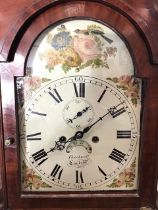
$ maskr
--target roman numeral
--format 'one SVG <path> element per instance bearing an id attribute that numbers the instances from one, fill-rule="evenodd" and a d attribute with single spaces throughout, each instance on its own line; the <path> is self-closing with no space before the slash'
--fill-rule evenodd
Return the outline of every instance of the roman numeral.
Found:
<path id="1" fill-rule="evenodd" d="M 80 171 L 76 170 L 76 183 L 84 183 L 82 172 L 83 171 Z"/>
<path id="2" fill-rule="evenodd" d="M 109 112 L 112 116 L 114 118 L 120 115 L 126 111 L 124 107 L 123 107 L 119 109 L 118 110 L 115 106 L 114 108 L 111 108 L 108 110 Z"/>
<path id="3" fill-rule="evenodd" d="M 106 89 L 104 89 L 97 102 L 99 102 L 100 103 L 106 92 Z"/>
<path id="4" fill-rule="evenodd" d="M 37 162 L 38 162 L 38 165 L 40 165 L 48 159 L 48 158 L 47 154 L 44 149 L 42 149 L 38 151 L 32 155 L 33 159 Z"/>
<path id="5" fill-rule="evenodd" d="M 41 132 L 37 133 L 27 135 L 27 139 L 28 141 L 33 140 L 41 140 Z"/>
<path id="6" fill-rule="evenodd" d="M 60 180 L 63 170 L 63 168 L 61 168 L 61 166 L 57 164 L 56 164 L 54 168 L 51 173 L 51 176 L 54 177 L 55 177 Z"/>
<path id="7" fill-rule="evenodd" d="M 73 83 L 76 96 L 77 97 L 85 97 L 85 83 L 79 83 L 79 87 L 78 88 L 76 83 Z"/>
<path id="8" fill-rule="evenodd" d="M 50 91 L 48 92 L 53 99 L 58 103 L 62 102 L 63 101 L 61 97 L 56 89 L 53 89 L 53 92 Z"/>
<path id="9" fill-rule="evenodd" d="M 47 116 L 47 114 L 34 111 L 31 112 L 31 113 L 36 115 L 43 116 Z"/>
<path id="10" fill-rule="evenodd" d="M 110 158 L 115 161 L 121 163 L 121 162 L 124 158 L 126 154 L 125 154 L 122 152 L 114 148 L 112 152 L 109 156 L 109 158 Z"/>
<path id="11" fill-rule="evenodd" d="M 122 138 L 120 139 L 125 138 L 131 138 L 131 130 L 117 130 L 117 138 L 119 139 Z"/>
<path id="12" fill-rule="evenodd" d="M 98 166 L 99 171 L 105 176 L 105 179 L 107 179 L 106 176 L 107 176 L 105 172 L 102 170 L 104 169 L 102 169 Z"/>

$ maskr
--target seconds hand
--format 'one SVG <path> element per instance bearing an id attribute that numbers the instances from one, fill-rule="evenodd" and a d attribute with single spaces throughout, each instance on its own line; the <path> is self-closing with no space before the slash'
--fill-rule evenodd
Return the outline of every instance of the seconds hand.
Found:
<path id="1" fill-rule="evenodd" d="M 90 105 L 89 107 L 85 107 L 83 110 L 78 112 L 72 119 L 68 119 L 68 123 L 73 123 L 73 119 L 74 120 L 80 117 L 90 109 Z"/>

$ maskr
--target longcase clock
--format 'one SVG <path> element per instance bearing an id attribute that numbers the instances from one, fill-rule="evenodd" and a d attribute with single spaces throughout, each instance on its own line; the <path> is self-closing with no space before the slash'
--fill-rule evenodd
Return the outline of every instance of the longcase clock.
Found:
<path id="1" fill-rule="evenodd" d="M 4 39 L 1 54 L 1 128 L 2 132 L 0 146 L 1 155 L 0 160 L 2 182 L 0 195 L 2 199 L 0 209 L 121 209 L 155 209 L 156 200 L 157 156 L 158 96 L 157 92 L 158 84 L 157 51 L 155 42 L 156 34 L 145 19 L 127 3 L 123 1 L 116 2 L 106 1 L 32 1 L 32 5 L 24 9 L 24 13 L 20 13 L 17 21 Z"/>

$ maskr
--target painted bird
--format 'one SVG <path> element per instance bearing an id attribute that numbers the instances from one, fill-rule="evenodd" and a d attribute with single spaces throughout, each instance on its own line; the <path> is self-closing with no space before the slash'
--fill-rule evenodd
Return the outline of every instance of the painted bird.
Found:
<path id="1" fill-rule="evenodd" d="M 106 37 L 104 32 L 99 30 L 83 30 L 77 29 L 76 28 L 75 33 L 79 34 L 90 35 L 90 34 L 99 35 L 100 36 L 110 44 L 114 41 L 110 39 L 111 38 Z"/>

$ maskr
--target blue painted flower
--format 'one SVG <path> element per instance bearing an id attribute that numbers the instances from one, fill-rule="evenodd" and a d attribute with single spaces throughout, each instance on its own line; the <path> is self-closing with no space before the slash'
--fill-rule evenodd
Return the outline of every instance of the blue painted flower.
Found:
<path id="1" fill-rule="evenodd" d="M 53 37 L 51 44 L 51 46 L 57 50 L 58 50 L 71 45 L 72 41 L 72 37 L 71 37 L 69 32 L 61 31 L 63 32 L 60 32 Z"/>

